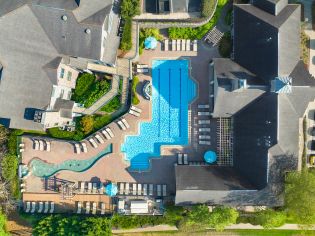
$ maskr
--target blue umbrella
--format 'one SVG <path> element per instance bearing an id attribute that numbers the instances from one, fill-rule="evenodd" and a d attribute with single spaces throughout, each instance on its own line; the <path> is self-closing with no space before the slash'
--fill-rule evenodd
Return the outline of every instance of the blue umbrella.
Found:
<path id="1" fill-rule="evenodd" d="M 215 152 L 211 151 L 207 151 L 204 155 L 204 158 L 205 162 L 210 163 L 208 164 L 212 164 L 217 160 L 217 156 Z"/>
<path id="2" fill-rule="evenodd" d="M 157 40 L 153 37 L 150 37 L 146 38 L 144 43 L 145 49 L 155 49 L 157 46 Z"/>
<path id="3" fill-rule="evenodd" d="M 118 189 L 116 184 L 111 183 L 109 184 L 105 187 L 105 193 L 110 196 L 112 197 L 113 196 L 117 195 Z"/>

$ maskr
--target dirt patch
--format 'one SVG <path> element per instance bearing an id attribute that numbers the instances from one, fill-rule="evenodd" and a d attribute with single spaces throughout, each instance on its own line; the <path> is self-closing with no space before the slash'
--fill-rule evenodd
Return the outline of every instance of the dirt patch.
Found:
<path id="1" fill-rule="evenodd" d="M 11 212 L 8 216 L 7 226 L 7 230 L 10 232 L 15 231 L 25 231 L 30 232 L 32 229 L 31 224 L 20 216 L 18 213 L 19 212 L 13 211 L 15 212 Z"/>

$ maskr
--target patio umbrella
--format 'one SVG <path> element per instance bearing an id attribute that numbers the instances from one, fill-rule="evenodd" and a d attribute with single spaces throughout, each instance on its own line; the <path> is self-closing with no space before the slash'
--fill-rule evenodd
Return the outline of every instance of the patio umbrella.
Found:
<path id="1" fill-rule="evenodd" d="M 155 49 L 157 46 L 157 40 L 153 37 L 150 37 L 146 38 L 144 43 L 145 49 Z"/>
<path id="2" fill-rule="evenodd" d="M 105 188 L 105 192 L 108 196 L 112 196 L 111 197 L 116 195 L 118 191 L 117 185 L 112 183 L 108 184 Z"/>
<path id="3" fill-rule="evenodd" d="M 204 158 L 205 162 L 210 163 L 208 164 L 212 164 L 217 160 L 217 156 L 215 152 L 211 151 L 207 151 L 204 155 Z"/>

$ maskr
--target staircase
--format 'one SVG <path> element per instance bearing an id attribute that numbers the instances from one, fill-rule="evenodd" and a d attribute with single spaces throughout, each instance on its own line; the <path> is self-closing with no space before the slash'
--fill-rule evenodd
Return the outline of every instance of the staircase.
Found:
<path id="1" fill-rule="evenodd" d="M 127 78 L 123 78 L 122 91 L 121 98 L 121 102 L 122 104 L 126 104 L 128 98 L 129 88 L 129 79 Z"/>

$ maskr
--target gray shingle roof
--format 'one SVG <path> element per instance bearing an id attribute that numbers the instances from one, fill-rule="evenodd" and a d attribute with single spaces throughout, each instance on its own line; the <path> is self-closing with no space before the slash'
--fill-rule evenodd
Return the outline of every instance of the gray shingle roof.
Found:
<path id="1" fill-rule="evenodd" d="M 43 7 L 47 7 L 59 9 L 68 10 L 72 10 L 76 9 L 79 5 L 80 0 L 43 0 L 32 0 L 32 4 L 35 5 L 37 5 Z"/>

